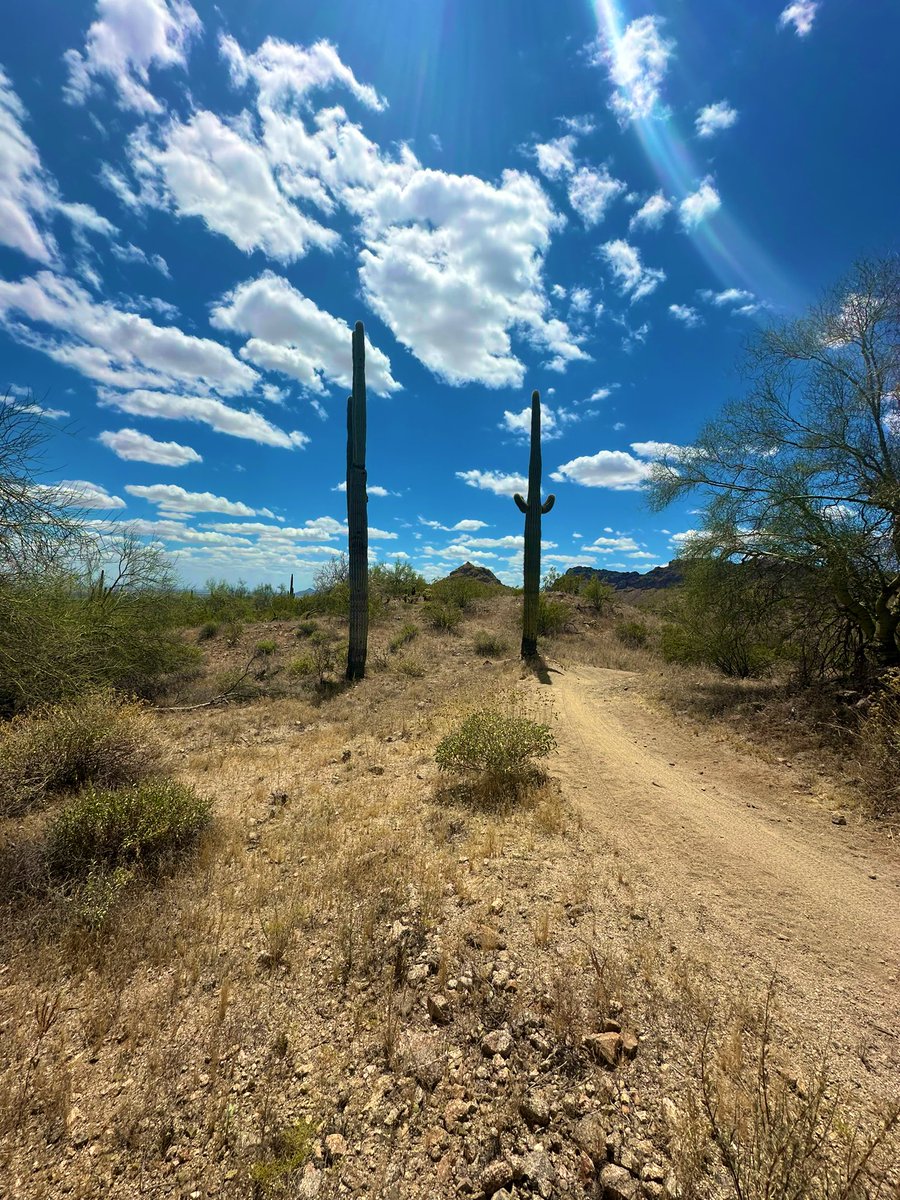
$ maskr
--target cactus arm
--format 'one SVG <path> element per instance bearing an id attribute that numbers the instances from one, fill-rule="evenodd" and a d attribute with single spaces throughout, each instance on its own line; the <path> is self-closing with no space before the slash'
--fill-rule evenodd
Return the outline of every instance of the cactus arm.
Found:
<path id="1" fill-rule="evenodd" d="M 526 500 L 517 492 L 513 497 L 514 501 L 519 509 L 523 514 L 527 514 L 528 509 Z"/>
<path id="2" fill-rule="evenodd" d="M 542 514 L 548 513 L 553 507 L 556 499 L 554 494 L 550 494 L 541 507 Z"/>
<path id="3" fill-rule="evenodd" d="M 368 557 L 366 440 L 365 336 L 362 322 L 357 322 L 352 337 L 353 383 L 347 411 L 347 491 L 350 609 L 348 651 L 346 676 L 349 681 L 364 678 L 367 652 L 368 610 Z"/>

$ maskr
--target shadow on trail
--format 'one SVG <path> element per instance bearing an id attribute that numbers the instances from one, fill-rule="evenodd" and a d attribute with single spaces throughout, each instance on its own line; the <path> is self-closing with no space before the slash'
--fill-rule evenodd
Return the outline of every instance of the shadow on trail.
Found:
<path id="1" fill-rule="evenodd" d="M 553 681 L 550 677 L 551 673 L 560 675 L 564 673 L 560 669 L 550 667 L 542 655 L 536 655 L 535 657 L 525 660 L 525 664 L 526 669 L 531 671 L 542 685 L 551 686 Z"/>

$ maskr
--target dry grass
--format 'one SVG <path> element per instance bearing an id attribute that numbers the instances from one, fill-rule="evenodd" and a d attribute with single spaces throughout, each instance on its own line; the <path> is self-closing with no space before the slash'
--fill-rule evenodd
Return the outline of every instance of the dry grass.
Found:
<path id="1" fill-rule="evenodd" d="M 620 1144 L 650 1138 L 663 1158 L 668 1137 L 662 1098 L 672 1096 L 683 1114 L 700 1083 L 697 1051 L 716 999 L 704 991 L 704 967 L 670 948 L 652 918 L 633 920 L 634 892 L 584 835 L 552 780 L 499 803 L 439 785 L 434 748 L 468 711 L 502 694 L 515 698 L 522 671 L 516 659 L 484 664 L 472 649 L 476 630 L 516 645 L 516 601 L 505 596 L 465 611 L 459 637 L 421 628 L 413 655 L 396 639 L 411 615 L 404 608 L 372 631 L 371 663 L 387 665 L 350 690 L 331 674 L 322 688 L 283 669 L 310 641 L 290 623 L 252 627 L 203 642 L 208 664 L 196 687 L 241 664 L 262 635 L 276 643 L 255 702 L 154 717 L 179 781 L 212 798 L 216 819 L 181 872 L 116 896 L 102 924 L 85 923 L 52 893 L 0 909 L 4 967 L 0 974 L 0 1182 L 15 1196 L 236 1197 L 364 1195 L 448 1196 L 467 1179 L 477 1195 L 479 1174 L 498 1154 L 525 1155 L 536 1140 L 520 1114 L 521 1098 L 539 1088 L 557 1114 L 544 1138 L 577 1195 L 594 1184 L 570 1130 L 579 1117 L 596 1110 Z M 640 670 L 649 652 L 618 643 L 611 625 L 573 607 L 573 630 L 555 641 L 552 652 Z M 584 1040 L 612 1021 L 641 1035 L 639 1056 L 612 1074 L 598 1066 Z M 51 813 L 0 825 L 6 850 L 39 841 Z M 507 1030 L 515 1042 L 510 1057 L 487 1058 L 481 1047 L 486 1033 Z M 436 996 L 446 999 L 450 1023 L 438 1024 L 425 1004 Z M 708 1133 L 703 1168 L 715 1172 Z M 454 1125 L 453 1105 L 474 1106 Z M 337 633 L 337 624 L 323 617 L 318 628 Z"/>

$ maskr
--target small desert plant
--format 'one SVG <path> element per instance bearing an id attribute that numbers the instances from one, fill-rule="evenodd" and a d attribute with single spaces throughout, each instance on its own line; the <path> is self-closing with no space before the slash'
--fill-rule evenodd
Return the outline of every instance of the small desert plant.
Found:
<path id="1" fill-rule="evenodd" d="M 274 1187 L 278 1188 L 288 1182 L 290 1177 L 296 1175 L 311 1156 L 316 1133 L 315 1126 L 301 1118 L 296 1124 L 277 1130 L 271 1137 L 267 1157 L 255 1163 L 251 1170 L 251 1176 L 258 1189 L 267 1192 Z"/>
<path id="2" fill-rule="evenodd" d="M 602 614 L 612 609 L 615 598 L 615 589 L 608 583 L 595 576 L 586 583 L 580 594 L 598 614 Z"/>
<path id="3" fill-rule="evenodd" d="M 214 621 L 206 621 L 200 628 L 198 635 L 198 641 L 211 640 L 217 636 L 221 627 L 219 623 Z"/>
<path id="4" fill-rule="evenodd" d="M 312 620 L 305 620 L 300 622 L 296 630 L 296 636 L 299 638 L 307 638 L 316 633 L 319 627 L 316 621 Z"/>
<path id="5" fill-rule="evenodd" d="M 543 636 L 553 636 L 562 632 L 569 621 L 569 608 L 564 602 L 549 600 L 542 594 L 539 598 L 538 615 L 538 635 Z"/>
<path id="6" fill-rule="evenodd" d="M 19 814 L 43 802 L 51 794 L 75 790 L 88 782 L 106 788 L 137 782 L 159 767 L 162 755 L 149 712 L 136 703 L 125 703 L 113 696 L 103 693 L 83 698 L 80 702 L 47 707 L 15 719 L 0 732 L 0 814 Z"/>
<path id="7" fill-rule="evenodd" d="M 404 657 L 396 661 L 395 668 L 397 672 L 412 678 L 422 678 L 426 673 L 425 667 L 417 658 L 409 657 Z"/>
<path id="8" fill-rule="evenodd" d="M 548 725 L 521 716 L 509 715 L 493 708 L 483 708 L 472 713 L 454 730 L 442 739 L 436 750 L 435 759 L 440 770 L 476 777 L 485 785 L 505 791 L 540 774 L 534 760 L 548 757 L 557 744 Z"/>
<path id="9" fill-rule="evenodd" d="M 235 619 L 226 623 L 223 628 L 223 635 L 227 645 L 234 647 L 241 639 L 243 632 L 243 624 Z"/>
<path id="10" fill-rule="evenodd" d="M 310 651 L 314 672 L 317 676 L 319 685 L 324 685 L 325 677 L 335 669 L 338 659 L 338 646 L 326 632 L 318 631 L 309 640 Z"/>
<path id="11" fill-rule="evenodd" d="M 165 857 L 191 844 L 210 820 L 210 803 L 187 785 L 168 779 L 153 779 L 121 789 L 99 789 L 89 785 L 64 807 L 51 824 L 48 837 L 49 860 L 54 870 L 64 876 L 76 876 L 87 873 L 98 866 L 117 867 L 156 867 Z"/>
<path id="12" fill-rule="evenodd" d="M 442 632 L 453 632 L 458 626 L 462 619 L 462 609 L 454 604 L 440 600 L 429 600 L 423 607 L 423 614 L 431 626 L 435 629 Z"/>
<path id="13" fill-rule="evenodd" d="M 305 655 L 293 658 L 288 665 L 288 674 L 293 677 L 299 678 L 314 674 L 316 670 L 316 663 L 311 655 Z"/>
<path id="14" fill-rule="evenodd" d="M 266 639 L 258 642 L 256 646 L 257 653 L 266 656 L 270 656 L 275 654 L 277 650 L 277 645 L 275 641 L 271 639 Z"/>
<path id="15" fill-rule="evenodd" d="M 897 768 L 900 761 L 900 668 L 886 672 L 861 730 L 862 763 L 864 770 L 863 782 L 874 814 L 879 817 L 900 817 L 900 780 Z"/>
<path id="16" fill-rule="evenodd" d="M 631 648 L 640 648 L 646 646 L 649 636 L 648 627 L 642 622 L 637 620 L 624 620 L 617 623 L 614 630 L 616 638 L 624 645 Z"/>
<path id="17" fill-rule="evenodd" d="M 476 654 L 489 657 L 496 657 L 505 654 L 509 648 L 508 643 L 500 636 L 485 631 L 481 631 L 475 634 L 473 645 Z"/>
<path id="18" fill-rule="evenodd" d="M 405 623 L 389 643 L 390 652 L 395 652 L 415 639 L 419 633 L 419 627 L 412 623 Z"/>

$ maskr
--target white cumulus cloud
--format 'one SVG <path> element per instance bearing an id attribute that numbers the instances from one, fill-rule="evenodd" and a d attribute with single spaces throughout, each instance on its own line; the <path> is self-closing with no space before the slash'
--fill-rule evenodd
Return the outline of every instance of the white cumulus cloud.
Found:
<path id="1" fill-rule="evenodd" d="M 606 243 L 601 248 L 601 253 L 607 262 L 620 286 L 620 290 L 634 302 L 652 293 L 666 277 L 664 271 L 660 269 L 646 267 L 641 263 L 639 250 L 623 239 L 617 239 Z"/>
<path id="2" fill-rule="evenodd" d="M 125 491 L 132 495 L 158 507 L 163 514 L 205 512 L 248 517 L 259 515 L 272 516 L 268 509 L 257 510 L 241 502 L 235 502 L 209 492 L 190 492 L 177 485 L 157 484 L 148 486 L 138 485 L 126 485 Z"/>
<path id="3" fill-rule="evenodd" d="M 554 139 L 548 142 L 535 145 L 534 152 L 538 168 L 543 175 L 552 180 L 558 179 L 563 175 L 571 174 L 575 168 L 575 160 L 574 151 L 577 140 L 571 133 Z"/>
<path id="4" fill-rule="evenodd" d="M 202 456 L 192 448 L 172 441 L 162 442 L 131 428 L 124 428 L 118 431 L 102 431 L 97 439 L 121 459 L 175 467 L 202 462 Z"/>
<path id="5" fill-rule="evenodd" d="M 632 216 L 629 222 L 629 230 L 633 231 L 637 229 L 659 229 L 665 217 L 671 210 L 673 206 L 663 193 L 659 191 L 647 199 Z"/>
<path id="6" fill-rule="evenodd" d="M 528 482 L 525 476 L 513 473 L 508 474 L 495 470 L 483 471 L 475 469 L 456 472 L 456 477 L 462 480 L 469 486 L 483 490 L 490 491 L 498 495 L 512 496 L 516 493 L 527 493 Z"/>
<path id="7" fill-rule="evenodd" d="M 101 389 L 99 395 L 101 405 L 135 416 L 192 422 L 204 424 L 218 432 L 266 445 L 289 449 L 303 447 L 310 441 L 306 435 L 298 431 L 287 432 L 272 423 L 255 410 L 246 411 L 232 407 L 214 397 L 160 392 L 140 389 L 124 392 Z"/>
<path id="8" fill-rule="evenodd" d="M 651 468 L 649 464 L 623 451 L 601 450 L 591 456 L 581 456 L 561 465 L 550 475 L 554 481 L 575 483 L 589 487 L 601 487 L 619 491 L 638 490 L 649 476 Z"/>
<path id="9" fill-rule="evenodd" d="M 737 110 L 724 100 L 707 105 L 699 110 L 695 122 L 695 126 L 698 137 L 707 138 L 734 125 L 738 117 Z"/>
<path id="10" fill-rule="evenodd" d="M 714 214 L 721 206 L 721 200 L 711 177 L 706 177 L 695 192 L 688 195 L 679 203 L 679 214 L 682 225 L 687 230 L 692 230 L 701 222 Z"/>
<path id="11" fill-rule="evenodd" d="M 810 33 L 819 7 L 817 0 L 794 0 L 781 11 L 779 18 L 779 27 L 784 28 L 791 25 L 798 36 L 804 37 Z"/>
<path id="12" fill-rule="evenodd" d="M 674 51 L 674 42 L 662 36 L 662 19 L 654 15 L 647 15 L 630 22 L 621 35 L 604 44 L 595 46 L 594 63 L 606 65 L 614 89 L 610 105 L 622 124 L 632 121 L 652 117 L 660 108 L 661 90 L 670 58 Z"/>
<path id="13" fill-rule="evenodd" d="M 186 67 L 188 44 L 202 27 L 196 12 L 186 0 L 97 0 L 97 19 L 89 27 L 83 52 L 73 49 L 63 55 L 70 74 L 63 93 L 70 103 L 82 104 L 94 88 L 98 77 L 107 77 L 116 89 L 121 107 L 144 113 L 160 114 L 163 107 L 148 89 L 150 68 Z"/>
<path id="14" fill-rule="evenodd" d="M 568 195 L 572 207 L 581 217 L 586 227 L 591 228 L 603 220 L 607 208 L 612 201 L 626 190 L 625 183 L 611 176 L 607 168 L 604 164 L 601 168 L 581 167 L 572 176 L 569 182 Z"/>
<path id="15" fill-rule="evenodd" d="M 703 323 L 700 315 L 696 309 L 691 306 L 679 304 L 670 304 L 668 310 L 672 317 L 677 320 L 688 328 L 694 328 Z"/>

